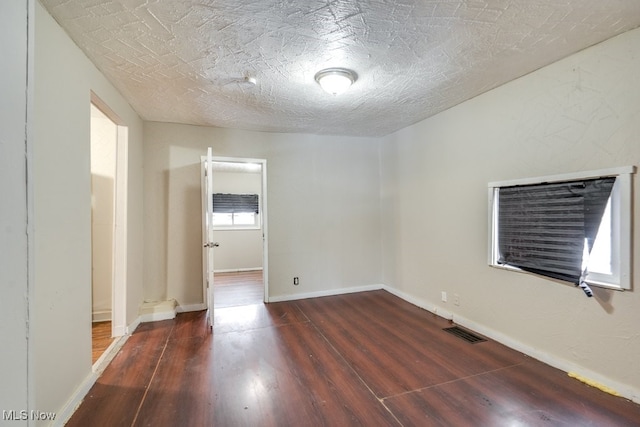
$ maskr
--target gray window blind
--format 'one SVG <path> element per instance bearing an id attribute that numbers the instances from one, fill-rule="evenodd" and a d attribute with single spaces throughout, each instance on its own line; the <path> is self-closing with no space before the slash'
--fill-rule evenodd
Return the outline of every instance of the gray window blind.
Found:
<path id="1" fill-rule="evenodd" d="M 616 177 L 609 177 L 576 181 L 507 187 L 500 187 L 498 197 L 498 232 L 499 264 L 514 266 L 526 271 L 570 282 L 579 285 L 582 274 L 582 262 L 585 242 L 590 253 Z"/>
<path id="2" fill-rule="evenodd" d="M 231 194 L 215 193 L 213 196 L 213 212 L 216 213 L 259 213 L 259 199 L 257 194 Z"/>

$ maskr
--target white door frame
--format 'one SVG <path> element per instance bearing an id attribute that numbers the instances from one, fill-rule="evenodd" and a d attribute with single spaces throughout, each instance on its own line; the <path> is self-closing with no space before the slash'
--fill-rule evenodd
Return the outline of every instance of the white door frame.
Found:
<path id="1" fill-rule="evenodd" d="M 115 179 L 113 251 L 112 313 L 112 336 L 117 337 L 125 335 L 127 331 L 126 315 L 127 291 L 127 260 L 128 212 L 128 128 L 120 117 L 92 91 L 91 94 L 91 102 L 111 120 L 117 125 L 116 157 L 116 168 Z"/>
<path id="2" fill-rule="evenodd" d="M 202 252 L 203 256 L 202 260 L 203 266 L 203 306 L 208 309 L 207 316 L 207 323 L 211 331 L 213 330 L 214 318 L 214 314 L 213 309 L 215 305 L 214 300 L 214 250 L 218 243 L 214 242 L 213 223 L 213 163 L 212 148 L 208 147 L 206 156 L 201 162 L 201 175 L 202 215 L 203 247 Z"/>
<path id="3" fill-rule="evenodd" d="M 263 244 L 263 281 L 264 287 L 263 302 L 269 303 L 268 262 L 268 236 L 267 193 L 267 159 L 246 158 L 234 157 L 213 156 L 212 160 L 216 162 L 241 163 L 252 163 L 261 165 L 262 200 L 261 204 Z M 203 264 L 203 294 L 205 307 L 207 304 L 206 294 L 207 290 L 207 281 L 205 269 L 207 264 Z M 206 156 L 201 156 L 202 173 L 203 185 L 204 183 L 204 164 L 207 158 Z M 203 207 L 205 205 L 203 200 Z"/>

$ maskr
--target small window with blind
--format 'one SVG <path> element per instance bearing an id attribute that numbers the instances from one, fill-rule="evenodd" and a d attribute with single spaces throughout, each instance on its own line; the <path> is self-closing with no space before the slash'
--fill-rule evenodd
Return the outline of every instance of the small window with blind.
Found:
<path id="1" fill-rule="evenodd" d="M 253 229 L 260 228 L 260 223 L 259 196 L 256 194 L 231 194 L 215 193 L 213 196 L 213 226 L 217 229 Z"/>
<path id="2" fill-rule="evenodd" d="M 535 274 L 574 284 L 582 289 L 587 296 L 593 296 L 591 286 L 600 286 L 618 290 L 631 289 L 631 229 L 632 205 L 631 177 L 636 167 L 626 167 L 591 172 L 500 182 L 489 183 L 489 262 L 491 266 Z"/>

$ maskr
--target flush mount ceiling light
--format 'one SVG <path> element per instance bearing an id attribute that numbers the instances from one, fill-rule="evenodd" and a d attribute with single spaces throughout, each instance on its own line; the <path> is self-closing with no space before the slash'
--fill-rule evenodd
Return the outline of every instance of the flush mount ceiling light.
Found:
<path id="1" fill-rule="evenodd" d="M 346 91 L 357 79 L 357 75 L 354 71 L 343 68 L 330 68 L 319 71 L 315 76 L 315 79 L 322 88 L 327 92 L 334 95 L 340 94 Z"/>

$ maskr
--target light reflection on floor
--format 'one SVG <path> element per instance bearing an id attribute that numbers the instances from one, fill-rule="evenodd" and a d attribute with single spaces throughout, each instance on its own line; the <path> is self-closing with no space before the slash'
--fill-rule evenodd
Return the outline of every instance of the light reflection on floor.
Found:
<path id="1" fill-rule="evenodd" d="M 266 318 L 268 314 L 263 303 L 257 304 L 231 307 L 217 308 L 214 311 L 214 332 L 220 333 L 253 329 L 269 326 L 270 322 L 260 321 Z"/>

